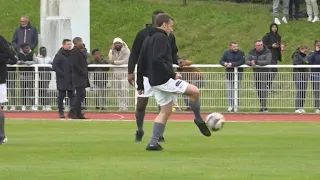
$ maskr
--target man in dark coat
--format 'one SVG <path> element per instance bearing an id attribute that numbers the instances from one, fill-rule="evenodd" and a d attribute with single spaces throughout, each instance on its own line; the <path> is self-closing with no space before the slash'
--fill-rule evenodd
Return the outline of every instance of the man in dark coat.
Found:
<path id="1" fill-rule="evenodd" d="M 278 25 L 274 23 L 272 23 L 271 25 L 270 23 L 269 29 L 270 31 L 264 35 L 264 36 L 262 39 L 264 45 L 271 51 L 272 55 L 272 59 L 271 64 L 274 65 L 278 64 L 278 61 L 281 61 L 282 57 L 281 52 L 281 37 L 278 33 Z M 271 90 L 272 88 L 272 83 L 274 80 L 278 71 L 278 68 L 271 68 L 271 73 L 268 78 L 268 81 L 267 88 Z"/>
<path id="2" fill-rule="evenodd" d="M 62 43 L 62 47 L 57 53 L 53 61 L 53 66 L 52 64 L 53 69 L 56 73 L 56 80 L 58 92 L 58 99 L 57 97 L 58 109 L 59 117 L 61 118 L 65 118 L 64 113 L 63 101 L 67 95 L 69 99 L 69 103 L 70 107 L 73 102 L 74 96 L 74 90 L 72 86 L 72 71 L 71 66 L 70 55 L 72 44 L 71 40 L 69 39 L 64 39 Z"/>
<path id="3" fill-rule="evenodd" d="M 86 119 L 83 115 L 81 111 L 82 109 L 82 102 L 83 102 L 86 95 L 86 91 L 85 89 L 90 86 L 88 76 L 88 69 L 87 58 L 86 54 L 84 54 L 82 50 L 83 48 L 83 42 L 81 38 L 76 36 L 73 40 L 74 47 L 71 51 L 70 58 L 71 62 L 72 74 L 72 83 L 73 87 L 75 90 L 75 98 L 72 105 L 70 114 L 70 118 L 77 119 Z"/>

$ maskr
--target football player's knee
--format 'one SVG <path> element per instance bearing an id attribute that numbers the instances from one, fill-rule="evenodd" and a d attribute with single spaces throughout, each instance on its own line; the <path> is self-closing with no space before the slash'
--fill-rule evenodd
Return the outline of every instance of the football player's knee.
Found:
<path id="1" fill-rule="evenodd" d="M 148 103 L 148 98 L 146 97 L 138 97 L 137 102 L 136 110 L 140 112 L 145 111 L 146 107 Z"/>
<path id="2" fill-rule="evenodd" d="M 200 92 L 198 88 L 196 86 L 189 84 L 188 88 L 187 89 L 187 94 L 190 98 L 194 99 L 198 99 L 200 96 Z"/>

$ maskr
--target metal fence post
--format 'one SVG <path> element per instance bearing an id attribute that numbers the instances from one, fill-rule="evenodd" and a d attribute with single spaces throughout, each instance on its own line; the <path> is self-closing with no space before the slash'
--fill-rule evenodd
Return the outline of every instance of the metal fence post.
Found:
<path id="1" fill-rule="evenodd" d="M 39 103 L 39 66 L 37 65 L 35 65 L 35 92 L 34 90 L 35 94 L 35 105 L 38 109 Z"/>

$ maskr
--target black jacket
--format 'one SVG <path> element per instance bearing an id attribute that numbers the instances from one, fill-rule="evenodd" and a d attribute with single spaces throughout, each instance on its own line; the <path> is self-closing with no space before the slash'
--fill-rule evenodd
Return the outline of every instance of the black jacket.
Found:
<path id="1" fill-rule="evenodd" d="M 320 51 L 315 51 L 308 57 L 309 59 L 309 61 L 311 65 L 320 65 Z M 320 68 L 311 68 L 311 72 L 315 72 L 319 73 L 320 72 Z"/>
<path id="2" fill-rule="evenodd" d="M 272 64 L 275 64 L 275 62 L 280 61 L 281 61 L 282 58 L 280 44 L 281 46 L 281 37 L 278 33 L 278 31 L 275 33 L 272 32 L 271 28 L 274 24 L 278 30 L 278 25 L 274 23 L 272 23 L 269 28 L 270 30 L 270 32 L 265 34 L 262 40 L 265 46 L 271 51 L 272 55 Z M 279 47 L 275 48 L 271 47 L 273 46 L 271 45 L 275 43 L 278 43 L 279 45 Z"/>
<path id="3" fill-rule="evenodd" d="M 74 88 L 85 88 L 90 87 L 90 85 L 88 77 L 88 72 L 87 55 L 82 52 L 80 48 L 79 50 L 77 47 L 75 47 L 71 50 L 70 57 L 72 72 L 72 84 Z"/>
<path id="4" fill-rule="evenodd" d="M 153 28 L 151 24 L 146 24 L 146 27 L 138 32 L 135 38 L 132 46 L 128 64 L 128 73 L 131 74 L 134 72 L 135 66 L 137 63 L 142 46 L 143 42 L 150 33 L 150 32 Z M 178 48 L 177 48 L 175 36 L 171 33 L 169 36 L 169 39 L 170 45 L 172 49 L 172 56 L 174 64 L 178 64 L 178 60 L 179 58 L 177 54 L 178 52 Z"/>
<path id="5" fill-rule="evenodd" d="M 9 47 L 8 42 L 3 38 L 5 37 L 0 36 L 0 84 L 6 83 L 7 75 L 7 64 L 11 64 L 12 65 L 17 63 L 17 59 L 15 57 L 14 51 Z"/>
<path id="6" fill-rule="evenodd" d="M 70 51 L 64 50 L 62 47 L 57 53 L 53 59 L 52 68 L 56 73 L 56 77 L 57 89 L 60 90 L 73 90 L 72 83 L 72 72 L 70 58 Z"/>
<path id="7" fill-rule="evenodd" d="M 298 50 L 296 50 L 292 55 L 292 61 L 293 65 L 305 65 L 309 64 L 308 60 L 307 59 L 307 55 L 303 53 L 302 53 Z M 293 68 L 293 72 L 307 72 L 310 70 L 307 68 Z"/>
<path id="8" fill-rule="evenodd" d="M 170 78 L 175 79 L 176 74 L 173 70 L 173 63 L 172 50 L 168 38 L 167 33 L 163 30 L 157 28 L 153 28 L 150 32 L 150 36 L 144 41 L 140 54 L 138 62 L 137 79 L 138 90 L 143 90 L 143 77 L 146 71 L 148 76 L 150 85 L 153 86 L 161 85 L 167 82 Z"/>

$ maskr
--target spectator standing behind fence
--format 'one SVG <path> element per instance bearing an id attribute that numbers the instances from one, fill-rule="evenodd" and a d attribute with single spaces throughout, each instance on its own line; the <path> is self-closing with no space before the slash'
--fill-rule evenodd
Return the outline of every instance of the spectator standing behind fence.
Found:
<path id="1" fill-rule="evenodd" d="M 243 51 L 238 49 L 238 45 L 235 41 L 231 41 L 229 44 L 229 49 L 224 51 L 222 57 L 221 56 L 219 63 L 223 66 L 227 68 L 225 68 L 226 74 L 226 80 L 227 96 L 228 108 L 228 112 L 234 112 L 235 105 L 234 102 L 235 82 L 237 82 L 237 87 L 236 91 L 238 92 L 237 96 L 239 99 L 240 80 L 241 82 L 242 76 L 243 68 L 238 68 L 238 77 L 239 78 L 235 79 L 234 67 L 237 67 L 242 65 L 245 64 L 245 55 Z M 236 101 L 239 102 L 239 101 L 240 100 Z"/>
<path id="2" fill-rule="evenodd" d="M 273 11 L 274 23 L 278 24 L 279 26 L 281 23 L 278 17 L 279 15 L 278 11 L 279 9 L 280 4 L 280 0 L 273 0 Z M 282 20 L 283 23 L 287 24 L 288 22 L 287 23 L 287 18 L 289 14 L 289 1 L 291 0 L 282 0 L 282 4 L 283 8 L 282 15 L 283 15 L 281 20 Z"/>
<path id="3" fill-rule="evenodd" d="M 319 8 L 317 2 L 317 0 L 305 0 L 306 2 L 307 11 L 308 17 L 308 21 L 311 22 L 318 22 L 319 20 Z"/>
<path id="4" fill-rule="evenodd" d="M 37 110 L 37 108 L 35 105 L 34 96 L 35 98 L 35 71 L 34 67 L 19 67 L 19 75 L 21 92 L 22 106 L 21 111 L 27 110 L 27 107 L 31 107 L 30 111 L 31 110 Z M 19 60 L 18 60 L 17 64 L 20 65 L 29 65 L 38 64 L 38 60 L 36 56 L 32 50 L 30 48 L 28 44 L 25 43 L 20 46 L 21 49 L 19 54 L 17 55 Z"/>
<path id="5" fill-rule="evenodd" d="M 313 92 L 314 103 L 315 113 L 320 113 L 320 68 L 318 67 L 316 68 L 311 68 L 311 81 Z M 320 66 L 320 42 L 318 41 L 316 41 L 315 46 L 315 50 L 309 57 L 308 55 L 308 59 L 311 65 L 316 65 Z"/>
<path id="6" fill-rule="evenodd" d="M 50 111 L 52 110 L 49 102 L 48 95 L 49 84 L 51 80 L 51 68 L 49 67 L 39 67 L 39 90 L 40 104 L 43 106 L 41 110 Z M 39 65 L 40 64 L 46 65 L 51 64 L 52 64 L 52 58 L 48 56 L 47 55 L 47 49 L 44 47 L 40 47 L 39 50 L 39 54 L 37 57 Z"/>
<path id="7" fill-rule="evenodd" d="M 204 86 L 204 78 L 199 68 L 193 67 L 187 67 L 193 64 L 191 60 L 179 59 L 179 68 L 176 69 L 178 70 L 176 71 L 181 72 L 181 79 L 182 79 L 195 86 L 199 88 L 199 89 Z M 190 106 L 189 97 L 184 95 L 184 102 L 187 108 L 186 107 L 185 111 L 192 111 L 192 110 Z"/>
<path id="8" fill-rule="evenodd" d="M 29 45 L 31 50 L 33 51 L 36 47 L 38 43 L 38 33 L 36 27 L 32 26 L 27 16 L 22 16 L 20 19 L 20 26 L 16 28 L 16 29 L 13 34 L 12 39 L 12 43 L 18 53 L 20 50 L 20 46 L 25 43 Z"/>
<path id="9" fill-rule="evenodd" d="M 255 84 L 257 90 L 257 94 L 259 99 L 260 105 L 260 112 L 268 112 L 267 105 L 267 97 L 268 93 L 267 92 L 267 88 L 268 76 L 270 72 L 269 68 L 256 67 L 257 65 L 260 66 L 265 66 L 271 64 L 272 56 L 271 51 L 264 45 L 263 44 L 262 40 L 259 39 L 254 42 L 254 49 L 250 50 L 247 56 L 246 62 L 248 65 L 253 67 L 253 72 Z"/>
<path id="10" fill-rule="evenodd" d="M 89 67 L 89 72 L 93 72 L 93 76 L 94 92 L 95 101 L 96 109 L 99 110 L 105 110 L 106 102 L 107 88 L 108 72 L 110 68 L 108 67 Z M 99 50 L 100 49 L 94 49 L 93 51 L 92 49 L 92 53 L 93 59 L 92 57 L 88 63 L 89 64 L 108 64 L 107 60 L 102 56 Z"/>
<path id="11" fill-rule="evenodd" d="M 293 68 L 293 79 L 295 83 L 295 87 L 296 91 L 295 96 L 295 112 L 298 113 L 305 113 L 305 110 L 303 109 L 305 100 L 306 94 L 307 85 L 309 77 L 309 69 L 307 68 Z M 306 45 L 300 45 L 297 49 L 293 54 L 292 57 L 292 61 L 293 65 L 305 65 L 309 64 L 308 60 L 307 59 L 307 51 L 308 49 Z"/>
<path id="12" fill-rule="evenodd" d="M 85 57 L 88 63 L 90 61 L 91 55 L 88 51 L 86 47 L 85 48 L 85 44 L 83 44 L 83 48 L 81 50 L 85 56 Z M 86 108 L 87 104 L 87 99 L 86 96 L 83 100 L 82 105 L 82 110 L 87 110 L 87 106 Z"/>
<path id="13" fill-rule="evenodd" d="M 263 42 L 266 47 L 271 51 L 272 55 L 272 59 L 271 64 L 276 65 L 279 63 L 277 62 L 282 60 L 281 49 L 282 48 L 281 41 L 281 37 L 278 33 L 278 25 L 274 23 L 271 23 L 269 27 L 269 32 L 264 35 L 262 39 Z M 269 75 L 267 87 L 270 90 L 272 90 L 272 85 L 278 71 L 278 68 L 271 68 L 271 74 Z"/>
<path id="14" fill-rule="evenodd" d="M 126 79 L 127 81 L 127 71 L 128 71 L 126 67 L 114 67 L 113 69 L 114 75 L 113 73 L 114 86 L 116 94 L 118 101 L 119 111 L 127 111 L 129 97 L 128 96 L 128 85 Z M 113 41 L 112 47 L 111 48 L 109 52 L 109 62 L 110 64 L 119 65 L 124 65 L 128 63 L 128 61 L 130 54 L 130 50 L 127 45 L 122 39 L 117 37 Z"/>
<path id="15" fill-rule="evenodd" d="M 53 70 L 56 72 L 56 82 L 58 93 L 57 101 L 58 107 L 59 118 L 65 118 L 64 113 L 64 105 L 63 101 L 67 95 L 69 99 L 69 106 L 71 107 L 72 104 L 74 99 L 74 90 L 72 86 L 72 73 L 70 57 L 70 52 L 72 47 L 72 43 L 70 39 L 64 39 L 62 43 L 62 46 L 54 57 L 52 65 Z M 71 114 L 69 114 L 69 117 L 71 117 Z"/>
<path id="16" fill-rule="evenodd" d="M 73 103 L 70 110 L 69 117 L 73 119 L 87 119 L 87 118 L 83 116 L 82 109 L 82 103 L 84 100 L 86 96 L 86 88 L 90 87 L 89 79 L 88 74 L 88 70 L 87 55 L 83 50 L 83 42 L 81 38 L 76 36 L 73 40 L 74 46 L 70 53 L 70 57 L 72 77 L 72 85 L 75 90 L 75 95 Z"/>

